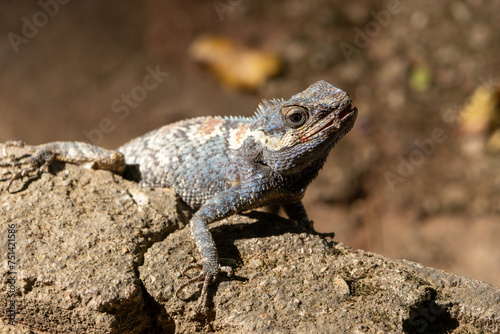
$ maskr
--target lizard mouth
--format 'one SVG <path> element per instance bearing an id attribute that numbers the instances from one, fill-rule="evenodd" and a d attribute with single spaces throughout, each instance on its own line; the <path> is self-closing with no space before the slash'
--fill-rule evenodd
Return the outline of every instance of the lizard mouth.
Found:
<path id="1" fill-rule="evenodd" d="M 322 130 L 330 130 L 328 129 L 334 130 L 339 129 L 345 126 L 349 123 L 353 123 L 357 115 L 357 107 L 352 107 L 352 103 L 337 112 L 333 114 L 331 119 L 325 124 Z"/>
<path id="2" fill-rule="evenodd" d="M 328 136 L 334 133 L 337 133 L 336 138 L 340 138 L 347 132 L 351 129 L 354 124 L 355 120 L 357 116 L 357 108 L 352 106 L 352 103 L 337 111 L 330 114 L 327 120 L 317 127 L 317 130 L 310 134 L 307 138 L 301 141 L 307 141 L 314 137 L 327 135 Z M 337 131 L 343 129 L 345 131 Z"/>
<path id="3" fill-rule="evenodd" d="M 352 104 L 349 104 L 346 108 L 342 109 L 338 114 L 338 117 L 341 123 L 344 122 L 345 119 L 350 117 L 357 113 L 357 109 L 355 106 L 353 109 Z"/>

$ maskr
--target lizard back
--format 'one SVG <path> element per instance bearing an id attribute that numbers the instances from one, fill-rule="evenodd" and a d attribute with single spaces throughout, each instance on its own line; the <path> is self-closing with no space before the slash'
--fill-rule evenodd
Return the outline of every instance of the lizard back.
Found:
<path id="1" fill-rule="evenodd" d="M 117 149 L 124 155 L 127 166 L 136 165 L 139 172 L 138 182 L 145 186 L 172 188 L 188 204 L 195 210 L 222 193 L 229 191 L 225 196 L 234 196 L 234 212 L 271 204 L 284 204 L 300 201 L 308 184 L 314 179 L 324 163 L 330 150 L 352 127 L 358 111 L 351 106 L 351 100 L 345 92 L 324 81 L 318 81 L 304 91 L 293 96 L 289 100 L 277 99 L 262 102 L 253 117 L 200 117 L 169 124 L 130 141 Z"/>
<path id="2" fill-rule="evenodd" d="M 252 119 L 241 117 L 199 117 L 170 124 L 149 132 L 144 135 L 134 139 L 119 147 L 118 151 L 124 154 L 127 165 L 138 165 L 141 185 L 155 187 L 172 187 L 184 201 L 195 209 L 199 208 L 204 202 L 215 194 L 229 188 L 238 177 L 237 172 L 231 166 L 238 164 L 238 159 L 229 147 L 230 130 L 236 128 L 242 124 L 249 124 Z"/>

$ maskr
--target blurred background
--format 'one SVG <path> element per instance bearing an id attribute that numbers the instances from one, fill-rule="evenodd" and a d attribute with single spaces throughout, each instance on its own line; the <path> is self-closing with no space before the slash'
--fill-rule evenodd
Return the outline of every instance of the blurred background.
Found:
<path id="1" fill-rule="evenodd" d="M 500 70 L 500 2 L 477 0 L 451 1 L 366 0 L 358 1 L 296 0 L 282 1 L 217 0 L 211 1 L 96 1 L 41 0 L 37 1 L 3 1 L 0 9 L 0 140 L 21 139 L 33 145 L 56 140 L 79 140 L 113 148 L 147 131 L 177 120 L 202 115 L 252 115 L 261 98 L 289 97 L 321 78 L 348 92 L 359 110 L 358 120 L 354 128 L 333 150 L 325 167 L 306 194 L 304 202 L 316 229 L 323 232 L 334 231 L 336 241 L 391 257 L 408 259 L 500 286 L 500 114 L 499 110 Z"/>

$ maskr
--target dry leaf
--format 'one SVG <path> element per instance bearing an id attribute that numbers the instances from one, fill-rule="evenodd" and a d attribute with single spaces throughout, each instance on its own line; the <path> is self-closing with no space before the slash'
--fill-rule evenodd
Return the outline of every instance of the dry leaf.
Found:
<path id="1" fill-rule="evenodd" d="M 281 58 L 274 53 L 261 51 L 249 48 L 228 38 L 222 37 L 218 37 L 204 36 L 197 39 L 191 44 L 189 52 L 190 56 L 196 61 L 207 65 L 225 85 L 234 88 L 254 91 L 260 88 L 268 78 L 277 74 L 281 71 L 282 65 Z"/>
<path id="2" fill-rule="evenodd" d="M 499 107 L 499 91 L 491 86 L 484 86 L 484 85 L 477 88 L 461 111 L 460 114 L 461 121 L 460 132 L 466 135 L 474 135 L 487 134 L 499 125 L 500 114 Z"/>

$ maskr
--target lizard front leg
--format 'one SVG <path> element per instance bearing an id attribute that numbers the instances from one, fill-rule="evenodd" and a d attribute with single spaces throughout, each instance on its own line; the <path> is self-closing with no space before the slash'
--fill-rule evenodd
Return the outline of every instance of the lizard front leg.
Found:
<path id="1" fill-rule="evenodd" d="M 216 281 L 218 274 L 222 271 L 231 274 L 232 268 L 220 266 L 216 245 L 208 228 L 208 224 L 225 218 L 244 210 L 256 200 L 250 189 L 239 186 L 236 186 L 216 195 L 209 200 L 196 212 L 191 220 L 191 229 L 195 243 L 201 255 L 201 263 L 191 264 L 184 269 L 184 275 L 188 271 L 195 268 L 200 270 L 198 275 L 182 284 L 176 291 L 176 296 L 181 299 L 180 294 L 185 288 L 198 282 L 203 281 L 203 285 L 198 303 L 195 309 L 195 313 L 199 313 L 200 309 L 205 306 L 207 299 L 209 285 Z"/>

